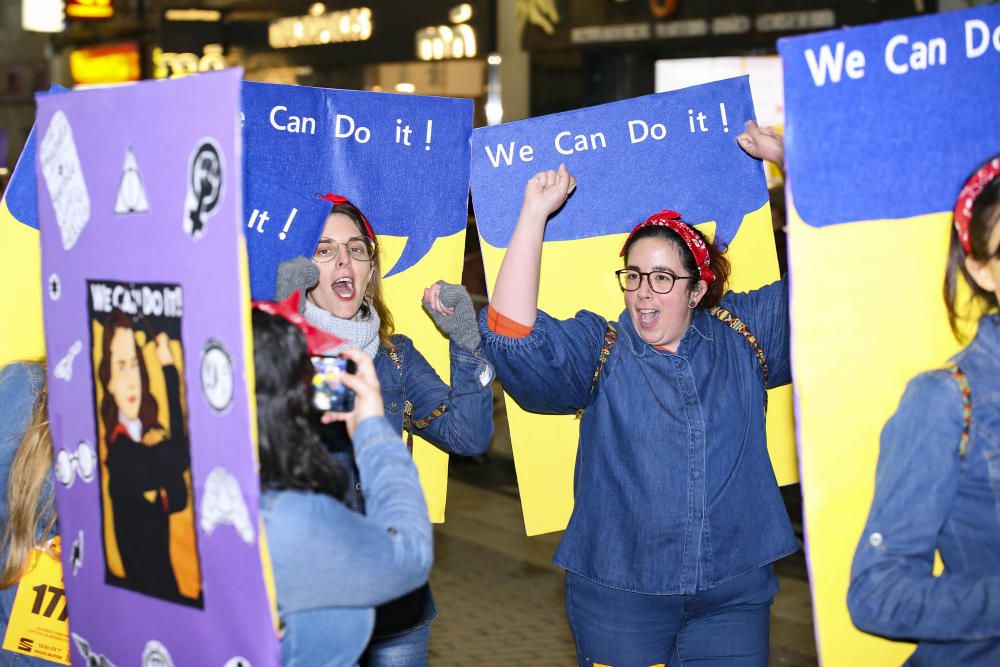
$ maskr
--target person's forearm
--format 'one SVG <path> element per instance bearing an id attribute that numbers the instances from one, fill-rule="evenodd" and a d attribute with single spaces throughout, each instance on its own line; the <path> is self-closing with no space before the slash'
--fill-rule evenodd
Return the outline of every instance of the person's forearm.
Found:
<path id="1" fill-rule="evenodd" d="M 930 570 L 905 562 L 888 562 L 872 568 L 855 577 L 851 584 L 847 599 L 852 619 L 861 630 L 889 637 L 933 641 L 973 641 L 1000 637 L 1000 576 L 933 575 Z"/>
<path id="2" fill-rule="evenodd" d="M 546 216 L 540 212 L 523 209 L 498 273 L 491 301 L 491 306 L 507 317 L 529 327 L 533 326 L 536 317 L 541 255 L 545 228 Z"/>

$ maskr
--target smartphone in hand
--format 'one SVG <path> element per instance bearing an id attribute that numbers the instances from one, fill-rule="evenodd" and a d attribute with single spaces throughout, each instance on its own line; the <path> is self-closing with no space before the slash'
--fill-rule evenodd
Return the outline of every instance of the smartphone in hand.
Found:
<path id="1" fill-rule="evenodd" d="M 313 389 L 312 400 L 313 407 L 322 412 L 351 412 L 354 407 L 354 391 L 342 384 L 340 378 L 343 373 L 356 373 L 356 365 L 353 360 L 330 356 L 311 356 L 315 371 L 312 382 Z"/>

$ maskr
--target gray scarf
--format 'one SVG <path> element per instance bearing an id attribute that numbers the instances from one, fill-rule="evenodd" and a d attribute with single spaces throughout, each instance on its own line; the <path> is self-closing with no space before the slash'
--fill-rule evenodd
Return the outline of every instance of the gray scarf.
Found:
<path id="1" fill-rule="evenodd" d="M 352 346 L 362 350 L 372 358 L 377 354 L 380 342 L 379 337 L 380 318 L 374 307 L 361 308 L 352 320 L 342 319 L 317 306 L 310 301 L 305 300 L 304 316 L 309 323 L 326 331 L 349 341 Z M 368 317 L 361 316 L 364 310 L 368 311 Z"/>

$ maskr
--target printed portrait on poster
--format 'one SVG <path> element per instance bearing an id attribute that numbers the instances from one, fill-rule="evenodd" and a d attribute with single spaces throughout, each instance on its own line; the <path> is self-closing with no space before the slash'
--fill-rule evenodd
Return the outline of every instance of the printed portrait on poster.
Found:
<path id="1" fill-rule="evenodd" d="M 183 370 L 185 358 L 180 335 L 184 296 L 179 285 L 87 281 L 94 386 L 97 456 L 100 479 L 106 583 L 142 594 L 195 607 L 203 607 L 199 559 L 197 549 Z"/>

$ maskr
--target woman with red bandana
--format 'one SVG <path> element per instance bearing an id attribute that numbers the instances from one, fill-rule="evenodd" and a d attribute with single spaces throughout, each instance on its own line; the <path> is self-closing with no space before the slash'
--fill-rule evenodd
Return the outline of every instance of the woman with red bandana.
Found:
<path id="1" fill-rule="evenodd" d="M 905 665 L 951 665 L 992 666 L 1000 664 L 1000 398 L 1000 184 L 1000 159 L 998 155 L 978 169 L 961 189 L 954 212 L 944 294 L 950 322 L 958 337 L 957 320 L 981 312 L 976 336 L 944 369 L 922 373 L 909 383 L 897 409 L 881 433 L 875 492 L 867 522 L 854 557 L 847 601 L 853 622 L 864 631 L 919 643 Z M 955 295 L 960 273 L 973 297 L 960 314 Z M 944 567 L 939 576 L 934 573 L 935 552 L 940 554 Z"/>
<path id="2" fill-rule="evenodd" d="M 566 611 L 581 665 L 647 666 L 668 664 L 767 665 L 770 605 L 778 587 L 771 563 L 798 549 L 767 453 L 765 426 L 766 389 L 790 383 L 789 330 L 786 280 L 743 295 L 726 291 L 729 263 L 716 245 L 683 221 L 682 213 L 664 210 L 634 228 L 622 248 L 623 268 L 607 278 L 619 282 L 626 306 L 616 322 L 584 310 L 564 321 L 537 310 L 540 258 L 546 219 L 561 207 L 575 184 L 564 165 L 557 170 L 539 173 L 528 182 L 518 223 L 500 269 L 490 307 L 479 323 L 485 350 L 507 390 L 524 408 L 541 413 L 582 414 L 575 474 L 575 508 L 553 561 L 566 571 Z"/>

